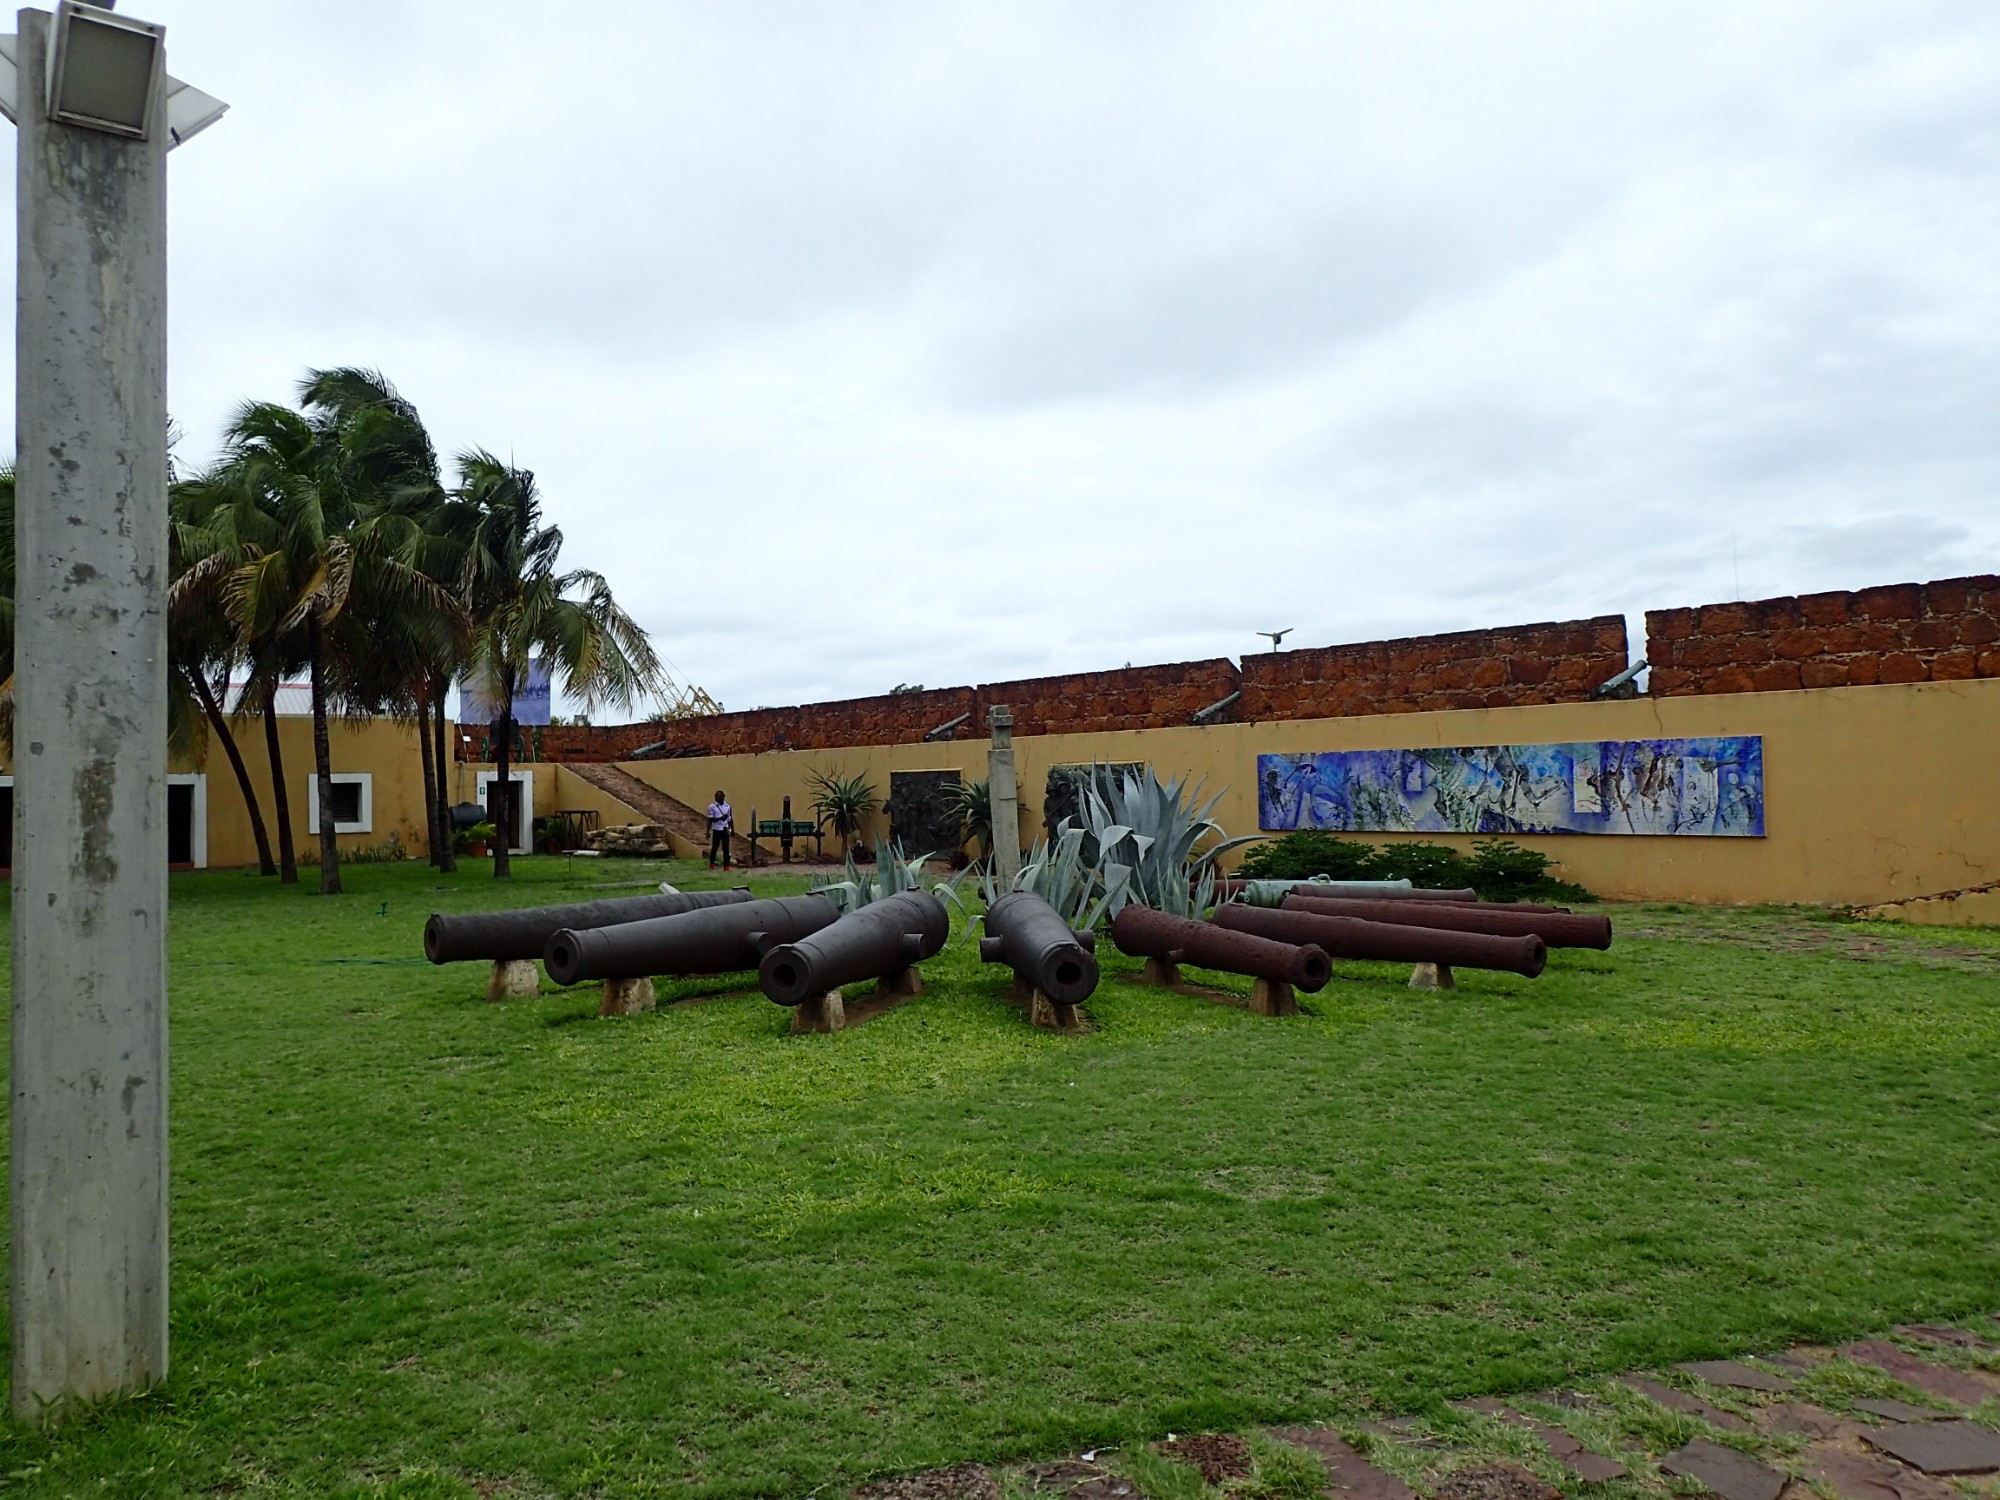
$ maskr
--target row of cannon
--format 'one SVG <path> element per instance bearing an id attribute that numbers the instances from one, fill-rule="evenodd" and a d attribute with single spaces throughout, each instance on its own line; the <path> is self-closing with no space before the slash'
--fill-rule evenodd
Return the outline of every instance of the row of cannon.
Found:
<path id="1" fill-rule="evenodd" d="M 741 889 L 676 893 L 466 916 L 432 915 L 424 931 L 425 953 L 431 962 L 492 961 L 491 999 L 535 990 L 537 959 L 561 986 L 602 980 L 604 1014 L 621 1014 L 653 1008 L 653 977 L 713 975 L 755 969 L 764 995 L 794 1011 L 794 1030 L 839 1030 L 844 1023 L 843 989 L 872 979 L 887 998 L 922 992 L 916 966 L 942 950 L 950 931 L 949 914 L 933 894 L 904 891 L 844 914 L 824 895 L 755 899 Z M 1475 892 L 1312 886 L 1287 891 L 1277 909 L 1226 900 L 1205 923 L 1130 904 L 1114 917 L 1108 933 L 1120 952 L 1146 960 L 1142 980 L 1181 988 L 1181 964 L 1250 977 L 1252 1008 L 1269 1015 L 1296 1011 L 1295 991 L 1315 992 L 1329 981 L 1334 959 L 1411 961 L 1414 985 L 1449 987 L 1454 966 L 1539 976 L 1551 947 L 1609 948 L 1610 920 L 1530 903 L 1480 903 Z M 1037 1025 L 1077 1030 L 1077 1007 L 1094 992 L 1099 978 L 1095 934 L 1072 929 L 1041 896 L 1018 890 L 998 898 L 985 913 L 980 959 L 1009 967 Z"/>

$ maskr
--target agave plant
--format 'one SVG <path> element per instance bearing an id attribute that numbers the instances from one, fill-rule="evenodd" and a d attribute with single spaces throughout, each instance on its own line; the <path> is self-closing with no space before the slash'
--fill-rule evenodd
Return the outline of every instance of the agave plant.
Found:
<path id="1" fill-rule="evenodd" d="M 1210 816 L 1221 794 L 1200 803 L 1201 783 L 1189 787 L 1184 777 L 1163 783 L 1149 766 L 1142 774 L 1095 770 L 1085 792 L 1082 811 L 1096 844 L 1098 866 L 1129 865 L 1132 871 L 1123 893 L 1109 900 L 1107 915 L 1114 915 L 1129 900 L 1169 913 L 1199 918 L 1213 907 L 1219 856 L 1234 848 L 1257 841 L 1257 835 L 1230 838 Z M 1217 841 L 1198 851 L 1196 846 L 1211 837 Z"/>
<path id="2" fill-rule="evenodd" d="M 1134 901 L 1174 914 L 1200 918 L 1214 905 L 1218 857 L 1229 850 L 1255 840 L 1254 835 L 1230 839 L 1210 815 L 1220 795 L 1198 805 L 1200 785 L 1189 789 L 1181 778 L 1163 784 L 1149 766 L 1138 774 L 1096 765 L 1081 796 L 1082 826 L 1064 819 L 1051 840 L 1038 840 L 1011 887 L 1041 894 L 1073 927 L 1090 928 Z M 981 882 L 988 904 L 1003 893 L 990 875 Z M 1211 837 L 1217 840 L 1198 852 L 1196 846 Z"/>
<path id="3" fill-rule="evenodd" d="M 957 900 L 956 880 L 937 881 L 926 876 L 923 866 L 933 855 L 906 856 L 900 845 L 877 836 L 872 868 L 861 865 L 849 850 L 842 879 L 814 883 L 812 893 L 827 896 L 844 915 L 905 890 L 922 890 L 952 902 Z"/>

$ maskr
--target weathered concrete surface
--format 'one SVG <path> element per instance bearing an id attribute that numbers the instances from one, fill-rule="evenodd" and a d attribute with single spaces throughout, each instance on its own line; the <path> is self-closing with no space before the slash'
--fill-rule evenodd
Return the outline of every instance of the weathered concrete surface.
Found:
<path id="1" fill-rule="evenodd" d="M 50 18 L 27 9 L 20 13 L 17 583 L 12 1039 L 12 1405 L 32 1421 L 60 1402 L 144 1387 L 165 1376 L 168 1362 L 167 1042 L 164 925 L 166 906 L 166 517 L 164 89 L 148 143 L 52 124 L 39 106 Z"/>
<path id="2" fill-rule="evenodd" d="M 991 742 L 988 758 L 990 815 L 993 835 L 992 866 L 1000 889 L 1008 889 L 1020 869 L 1020 835 L 1018 778 L 1012 739 L 1012 711 L 1007 705 L 993 705 L 988 714 Z"/>
<path id="3" fill-rule="evenodd" d="M 525 998 L 537 996 L 540 991 L 540 968 L 533 959 L 517 960 L 495 960 L 492 965 L 486 997 L 489 1002 L 497 1002 L 511 998 Z"/>

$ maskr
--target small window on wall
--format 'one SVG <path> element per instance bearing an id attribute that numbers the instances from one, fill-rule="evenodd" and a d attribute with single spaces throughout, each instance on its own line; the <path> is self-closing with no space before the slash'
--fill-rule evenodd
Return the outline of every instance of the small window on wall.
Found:
<path id="1" fill-rule="evenodd" d="M 372 775 L 368 773 L 335 773 L 330 777 L 335 833 L 368 833 L 372 831 Z M 308 834 L 316 836 L 320 831 L 317 776 L 307 777 L 306 800 L 308 815 Z"/>

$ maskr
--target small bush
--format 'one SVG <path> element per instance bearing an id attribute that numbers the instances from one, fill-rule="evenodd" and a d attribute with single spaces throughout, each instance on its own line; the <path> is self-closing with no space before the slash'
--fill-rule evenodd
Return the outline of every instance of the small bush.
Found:
<path id="1" fill-rule="evenodd" d="M 1236 873 L 1246 878 L 1360 880 L 1409 879 L 1415 886 L 1450 889 L 1471 887 L 1486 901 L 1588 902 L 1596 899 L 1587 889 L 1550 874 L 1550 856 L 1505 839 L 1479 839 L 1471 855 L 1426 841 L 1377 846 L 1317 830 L 1305 830 L 1284 835 L 1249 852 Z"/>

